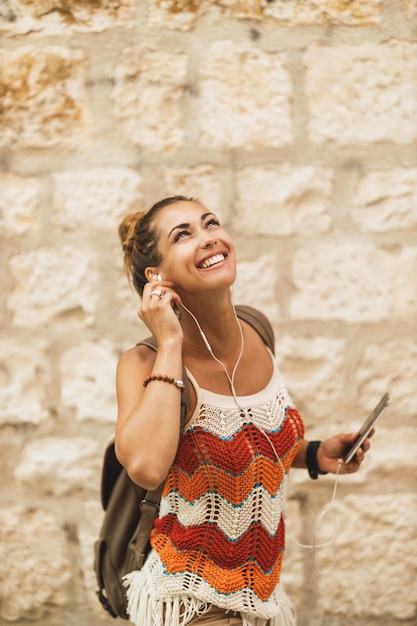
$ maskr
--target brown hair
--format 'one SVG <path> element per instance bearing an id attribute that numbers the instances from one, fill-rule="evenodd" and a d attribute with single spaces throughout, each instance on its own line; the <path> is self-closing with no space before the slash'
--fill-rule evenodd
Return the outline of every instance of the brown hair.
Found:
<path id="1" fill-rule="evenodd" d="M 179 195 L 167 198 L 155 203 L 147 212 L 139 212 L 127 215 L 120 224 L 118 231 L 122 246 L 124 257 L 124 263 L 127 275 L 138 293 L 142 296 L 144 286 L 148 282 L 145 275 L 145 269 L 148 267 L 157 266 L 161 263 L 162 259 L 157 247 L 158 241 L 158 236 L 154 226 L 155 219 L 158 213 L 165 207 L 178 202 L 195 202 L 200 204 L 200 202 L 194 198 Z"/>

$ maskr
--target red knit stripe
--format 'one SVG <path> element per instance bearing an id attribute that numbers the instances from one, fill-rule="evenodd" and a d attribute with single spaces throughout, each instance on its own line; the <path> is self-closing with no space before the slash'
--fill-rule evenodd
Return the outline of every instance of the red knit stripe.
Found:
<path id="1" fill-rule="evenodd" d="M 209 456 L 210 463 L 215 466 L 222 467 L 224 471 L 235 475 L 240 474 L 248 467 L 254 455 L 260 455 L 275 461 L 275 453 L 266 437 L 252 424 L 246 424 L 228 440 L 221 439 L 216 435 L 207 431 L 203 431 L 201 427 L 197 427 L 185 434 L 182 439 L 175 462 L 185 473 L 192 475 L 200 464 L 206 460 L 206 451 L 210 451 Z M 295 432 L 296 425 L 293 414 L 297 412 L 293 409 L 288 409 L 287 413 L 292 417 L 285 419 L 280 430 L 267 434 L 272 442 L 279 457 L 283 460 L 289 448 L 293 446 L 296 440 L 302 437 L 302 432 Z"/>
<path id="2" fill-rule="evenodd" d="M 281 519 L 275 536 L 271 537 L 268 532 L 260 523 L 252 524 L 244 534 L 234 541 L 230 541 L 220 529 L 214 523 L 206 523 L 196 526 L 185 528 L 179 524 L 174 515 L 170 515 L 156 521 L 152 536 L 152 541 L 159 545 L 158 533 L 168 536 L 174 548 L 179 551 L 186 550 L 198 550 L 209 555 L 214 564 L 223 569 L 234 569 L 243 565 L 251 560 L 255 559 L 264 573 L 271 570 L 284 544 L 284 523 Z"/>

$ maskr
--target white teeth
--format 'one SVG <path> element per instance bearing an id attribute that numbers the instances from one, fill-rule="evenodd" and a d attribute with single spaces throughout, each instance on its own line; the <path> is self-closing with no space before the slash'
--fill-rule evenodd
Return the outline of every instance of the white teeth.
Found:
<path id="1" fill-rule="evenodd" d="M 218 254 L 203 262 L 200 266 L 203 270 L 204 269 L 208 268 L 224 260 L 225 258 L 223 254 Z"/>

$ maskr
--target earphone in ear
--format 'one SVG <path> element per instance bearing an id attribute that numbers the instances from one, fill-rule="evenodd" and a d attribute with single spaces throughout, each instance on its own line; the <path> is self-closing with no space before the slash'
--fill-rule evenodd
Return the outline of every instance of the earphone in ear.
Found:
<path id="1" fill-rule="evenodd" d="M 162 278 L 160 274 L 159 273 L 155 275 L 155 280 L 158 281 L 162 281 Z"/>

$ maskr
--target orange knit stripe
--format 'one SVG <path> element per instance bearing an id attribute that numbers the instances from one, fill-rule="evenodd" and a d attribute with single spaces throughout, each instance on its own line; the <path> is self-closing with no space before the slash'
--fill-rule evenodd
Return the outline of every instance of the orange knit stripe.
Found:
<path id="1" fill-rule="evenodd" d="M 212 489 L 214 484 L 217 492 L 232 504 L 239 505 L 247 499 L 253 489 L 254 477 L 262 476 L 262 485 L 271 496 L 276 494 L 283 478 L 282 466 L 275 460 L 267 459 L 257 456 L 250 464 L 246 471 L 240 476 L 235 476 L 231 479 L 223 470 L 211 465 L 200 466 L 194 475 L 188 477 L 177 465 L 173 466 L 167 480 L 164 490 L 164 496 L 175 490 L 187 501 L 192 502 L 201 497 Z M 282 461 L 286 471 L 290 468 L 298 447 L 291 450 Z"/>
<path id="2" fill-rule="evenodd" d="M 271 572 L 266 573 L 261 570 L 258 565 L 252 562 L 243 565 L 233 570 L 225 570 L 216 566 L 213 562 L 205 558 L 201 559 L 201 553 L 193 551 L 183 553 L 175 550 L 167 539 L 161 536 L 157 539 L 155 547 L 166 568 L 167 574 L 172 574 L 184 572 L 191 572 L 195 573 L 204 580 L 219 593 L 226 594 L 237 592 L 249 586 L 262 601 L 267 601 L 279 581 L 283 552 L 278 558 Z"/>

